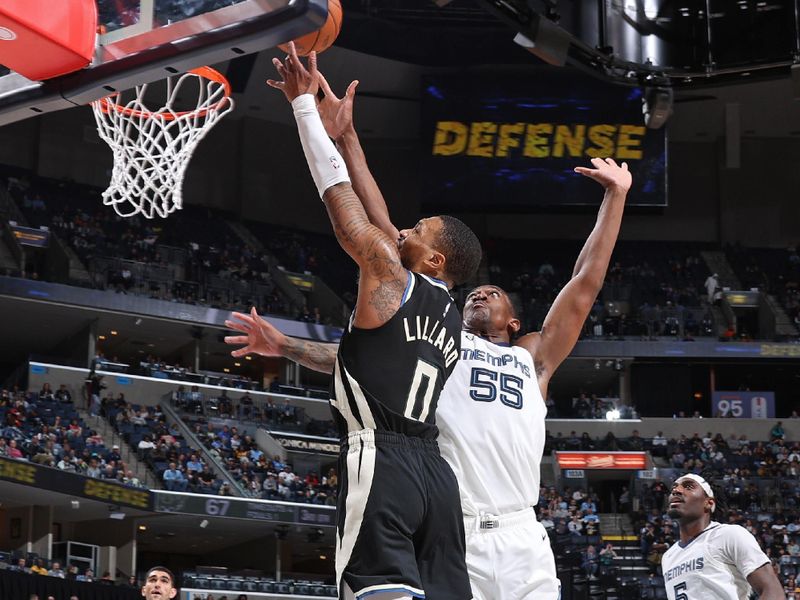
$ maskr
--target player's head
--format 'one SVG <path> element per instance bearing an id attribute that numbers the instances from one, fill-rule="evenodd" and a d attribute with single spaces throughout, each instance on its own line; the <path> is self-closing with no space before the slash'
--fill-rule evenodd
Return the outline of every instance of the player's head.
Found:
<path id="1" fill-rule="evenodd" d="M 147 600 L 169 600 L 176 597 L 177 593 L 174 575 L 170 570 L 162 566 L 154 566 L 148 572 L 142 590 L 142 596 Z"/>
<path id="2" fill-rule="evenodd" d="M 516 315 L 516 311 L 508 295 L 502 288 L 492 285 L 483 285 L 475 288 L 467 295 L 463 313 L 463 323 L 466 330 L 488 333 L 492 332 L 497 334 L 505 332 L 510 339 L 520 330 L 520 322 Z"/>
<path id="3" fill-rule="evenodd" d="M 453 217 L 444 215 L 422 219 L 413 228 L 401 230 L 398 245 L 403 265 L 407 269 L 441 279 L 449 283 L 451 287 L 463 284 L 473 277 L 479 265 L 482 254 L 480 243 L 475 233 L 461 221 Z"/>
<path id="4" fill-rule="evenodd" d="M 717 510 L 721 505 L 720 490 L 715 489 L 710 482 L 703 476 L 691 473 L 682 476 L 675 480 L 668 498 L 668 516 L 679 521 L 692 521 L 705 518 L 709 521 L 713 519 L 719 521 L 721 516 L 721 510 Z"/>

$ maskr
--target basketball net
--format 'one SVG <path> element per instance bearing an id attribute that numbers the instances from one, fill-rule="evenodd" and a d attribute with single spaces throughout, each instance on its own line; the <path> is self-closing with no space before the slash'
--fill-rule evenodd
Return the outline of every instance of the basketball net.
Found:
<path id="1" fill-rule="evenodd" d="M 208 67 L 202 67 L 166 80 L 166 101 L 162 107 L 155 110 L 148 109 L 144 101 L 149 85 L 136 86 L 133 99 L 123 104 L 119 93 L 92 102 L 99 135 L 113 150 L 113 166 L 110 184 L 103 194 L 103 205 L 112 206 L 121 217 L 130 217 L 140 214 L 149 219 L 159 216 L 163 218 L 182 207 L 182 183 L 187 166 L 197 145 L 219 120 L 234 108 L 230 85 L 220 73 Z M 197 103 L 193 110 L 177 111 L 174 106 L 182 88 L 195 83 L 199 88 Z"/>

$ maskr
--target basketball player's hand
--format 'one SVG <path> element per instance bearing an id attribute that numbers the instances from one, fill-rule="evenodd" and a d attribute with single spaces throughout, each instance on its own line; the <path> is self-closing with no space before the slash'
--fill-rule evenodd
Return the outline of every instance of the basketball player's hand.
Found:
<path id="1" fill-rule="evenodd" d="M 592 158 L 591 162 L 594 168 L 580 167 L 575 167 L 574 171 L 598 182 L 606 189 L 614 188 L 622 192 L 626 192 L 630 189 L 632 181 L 631 173 L 629 172 L 627 163 L 623 162 L 620 167 L 612 158 Z"/>
<path id="2" fill-rule="evenodd" d="M 272 61 L 283 81 L 267 80 L 269 86 L 280 90 L 284 93 L 288 101 L 292 102 L 298 96 L 308 93 L 316 96 L 319 87 L 318 78 L 316 52 L 311 52 L 308 57 L 308 68 L 305 67 L 298 56 L 293 42 L 288 42 L 289 53 L 284 62 L 276 58 Z"/>
<path id="3" fill-rule="evenodd" d="M 234 336 L 228 336 L 224 338 L 225 343 L 233 345 L 246 345 L 230 353 L 234 357 L 240 357 L 250 354 L 258 354 L 264 356 L 282 356 L 287 340 L 286 336 L 257 314 L 256 309 L 252 308 L 250 314 L 232 312 L 232 320 L 226 320 L 225 325 L 229 328 L 243 333 L 246 335 Z"/>
<path id="4" fill-rule="evenodd" d="M 356 88 L 359 84 L 358 80 L 352 81 L 349 85 L 343 98 L 338 98 L 332 90 L 321 72 L 318 72 L 319 83 L 324 96 L 318 103 L 318 110 L 327 134 L 336 141 L 344 134 L 353 130 L 353 105 Z"/>

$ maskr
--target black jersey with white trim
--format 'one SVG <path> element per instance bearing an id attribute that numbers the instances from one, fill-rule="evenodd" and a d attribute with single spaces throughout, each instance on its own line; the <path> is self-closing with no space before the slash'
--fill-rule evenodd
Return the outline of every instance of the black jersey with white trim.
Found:
<path id="1" fill-rule="evenodd" d="M 445 283 L 424 275 L 410 272 L 401 307 L 386 323 L 376 329 L 362 329 L 352 326 L 352 319 L 341 340 L 330 393 L 332 410 L 341 435 L 364 429 L 389 431 L 434 440 L 438 435 L 435 419 L 436 406 L 444 383 L 451 374 L 460 354 L 461 317 Z"/>

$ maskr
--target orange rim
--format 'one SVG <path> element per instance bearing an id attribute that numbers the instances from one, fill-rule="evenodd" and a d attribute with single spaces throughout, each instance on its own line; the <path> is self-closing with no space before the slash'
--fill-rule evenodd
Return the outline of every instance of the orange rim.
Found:
<path id="1" fill-rule="evenodd" d="M 145 111 L 129 108 L 114 102 L 112 98 L 120 96 L 119 92 L 103 98 L 98 101 L 101 111 L 107 114 L 112 111 L 128 116 L 143 118 L 160 118 L 169 121 L 188 115 L 204 116 L 211 110 L 217 111 L 222 109 L 229 103 L 232 92 L 230 84 L 223 75 L 211 67 L 204 66 L 193 69 L 187 72 L 218 83 L 223 86 L 225 95 L 221 100 L 209 107 L 188 111 L 184 111 L 173 113 L 168 113 Z"/>

